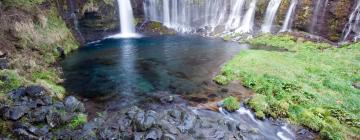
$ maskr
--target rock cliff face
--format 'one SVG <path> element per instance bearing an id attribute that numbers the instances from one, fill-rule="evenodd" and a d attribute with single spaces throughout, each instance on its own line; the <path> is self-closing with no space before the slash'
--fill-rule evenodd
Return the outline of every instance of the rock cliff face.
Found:
<path id="1" fill-rule="evenodd" d="M 117 13 L 117 0 L 83 0 L 79 1 L 71 0 L 67 0 L 65 3 L 64 9 L 68 9 L 69 14 L 69 7 L 75 7 L 74 11 L 78 20 L 78 27 L 81 34 L 85 41 L 94 41 L 110 34 L 114 34 L 120 30 L 118 26 L 119 24 Z M 316 27 L 312 34 L 318 35 L 335 42 L 340 40 L 343 29 L 348 19 L 354 4 L 355 4 L 356 0 L 328 0 L 325 10 L 321 10 L 317 17 L 314 17 L 319 21 L 312 26 Z M 293 31 L 310 32 L 310 28 L 317 1 L 318 0 L 300 0 L 297 6 L 293 22 Z M 140 24 L 138 28 L 144 27 L 141 26 L 144 16 L 143 0 L 131 0 L 134 11 L 134 15 L 136 18 L 136 24 Z M 285 16 L 291 0 L 283 0 L 280 6 L 276 17 L 275 24 L 277 28 L 281 27 L 285 19 Z M 257 27 L 261 26 L 269 0 L 260 0 L 257 4 L 256 16 L 255 23 Z M 138 29 L 141 33 L 144 29 Z"/>

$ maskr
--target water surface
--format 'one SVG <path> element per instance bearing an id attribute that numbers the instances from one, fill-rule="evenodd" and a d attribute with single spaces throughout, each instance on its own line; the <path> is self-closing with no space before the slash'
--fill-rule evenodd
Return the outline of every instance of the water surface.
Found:
<path id="1" fill-rule="evenodd" d="M 233 42 L 227 42 L 220 39 L 213 39 L 190 35 L 183 36 L 179 35 L 171 36 L 157 36 L 129 39 L 106 39 L 86 46 L 68 56 L 63 62 L 63 68 L 66 81 L 65 80 L 66 89 L 71 93 L 86 97 L 109 98 L 113 99 L 117 98 L 121 100 L 121 106 L 140 104 L 149 99 L 153 93 L 160 91 L 165 91 L 170 94 L 185 95 L 196 94 L 203 90 L 202 86 L 205 82 L 213 80 L 212 78 L 220 68 L 222 64 L 243 49 L 247 49 L 248 45 L 243 45 Z"/>

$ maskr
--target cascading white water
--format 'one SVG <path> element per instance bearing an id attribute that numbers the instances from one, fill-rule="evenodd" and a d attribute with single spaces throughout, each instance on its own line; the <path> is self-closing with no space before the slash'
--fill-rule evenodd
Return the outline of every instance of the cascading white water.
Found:
<path id="1" fill-rule="evenodd" d="M 313 34 L 317 33 L 316 32 L 316 28 L 319 22 L 319 21 L 323 21 L 324 19 L 325 14 L 328 2 L 328 0 L 317 0 L 317 1 L 314 8 L 311 22 L 309 32 Z"/>
<path id="2" fill-rule="evenodd" d="M 241 14 L 241 4 L 243 0 L 208 0 L 204 1 L 192 0 L 145 0 L 144 3 L 145 19 L 153 21 L 158 21 L 164 24 L 166 27 L 174 29 L 180 32 L 196 32 L 197 29 L 207 27 L 213 29 L 220 25 L 224 25 L 227 23 L 231 24 L 235 26 L 240 19 L 240 15 L 234 15 L 231 19 L 230 23 L 229 18 L 230 13 L 237 13 Z M 236 4 L 239 6 L 231 7 Z"/>
<path id="3" fill-rule="evenodd" d="M 245 0 L 237 0 L 233 8 L 231 9 L 233 10 L 229 16 L 229 18 L 226 25 L 226 29 L 234 29 L 240 26 L 241 19 L 242 15 L 243 8 L 245 3 Z"/>
<path id="4" fill-rule="evenodd" d="M 146 16 L 147 20 L 156 21 L 160 21 L 158 11 L 158 9 L 152 7 L 156 7 L 157 1 L 158 0 L 144 0 L 144 6 L 145 18 Z"/>
<path id="5" fill-rule="evenodd" d="M 280 31 L 280 32 L 284 32 L 291 31 L 291 26 L 293 18 L 295 12 L 296 6 L 298 2 L 298 0 L 292 0 L 288 10 L 286 16 L 284 23 Z"/>
<path id="6" fill-rule="evenodd" d="M 163 21 L 164 25 L 169 27 L 171 26 L 170 21 L 170 4 L 169 0 L 163 0 L 163 14 L 164 12 Z"/>
<path id="7" fill-rule="evenodd" d="M 117 0 L 119 12 L 120 26 L 121 31 L 120 34 L 118 34 L 111 37 L 120 38 L 129 38 L 136 37 L 140 36 L 135 32 L 135 26 L 133 22 L 134 22 L 133 12 L 130 0 Z"/>
<path id="8" fill-rule="evenodd" d="M 261 28 L 261 30 L 263 33 L 267 33 L 271 32 L 273 22 L 279 7 L 281 3 L 281 0 L 271 0 L 268 5 L 265 16 L 265 19 L 263 24 Z"/>
<path id="9" fill-rule="evenodd" d="M 253 28 L 255 15 L 257 0 L 252 0 L 250 4 L 249 8 L 246 13 L 240 27 L 234 32 L 247 33 L 248 33 L 252 32 Z"/>
<path id="10" fill-rule="evenodd" d="M 349 18 L 349 20 L 345 27 L 343 31 L 342 37 L 342 41 L 344 41 L 348 40 L 351 33 L 353 32 L 355 35 L 353 39 L 356 41 L 360 38 L 360 1 L 358 1 L 356 6 L 351 14 Z"/>

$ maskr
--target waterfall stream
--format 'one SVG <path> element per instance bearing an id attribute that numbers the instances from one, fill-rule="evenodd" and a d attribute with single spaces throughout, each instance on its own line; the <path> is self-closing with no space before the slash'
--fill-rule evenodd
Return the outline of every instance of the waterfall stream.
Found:
<path id="1" fill-rule="evenodd" d="M 281 32 L 291 31 L 291 26 L 293 19 L 293 17 L 295 12 L 296 6 L 298 2 L 298 0 L 292 0 L 289 8 L 287 12 L 285 20 L 283 25 L 280 31 Z"/>
<path id="2" fill-rule="evenodd" d="M 233 8 L 233 10 L 229 16 L 229 18 L 227 22 L 226 27 L 228 29 L 234 29 L 240 26 L 241 19 L 242 17 L 242 13 L 245 2 L 245 0 L 237 0 Z"/>
<path id="3" fill-rule="evenodd" d="M 139 36 L 135 31 L 134 19 L 133 12 L 130 0 L 117 0 L 119 12 L 120 25 L 121 33 L 110 37 L 119 38 L 128 38 L 137 37 Z"/>
<path id="4" fill-rule="evenodd" d="M 262 32 L 267 33 L 271 32 L 273 22 L 276 15 L 278 9 L 281 3 L 281 0 L 271 0 L 268 5 L 266 12 L 265 19 L 261 29 Z"/>
<path id="5" fill-rule="evenodd" d="M 249 6 L 249 9 L 247 11 L 241 24 L 240 28 L 237 29 L 236 32 L 244 33 L 248 33 L 252 32 L 253 28 L 255 15 L 257 0 L 253 0 L 253 2 L 252 0 Z"/>
<path id="6" fill-rule="evenodd" d="M 328 0 L 317 0 L 314 8 L 311 22 L 309 32 L 313 34 L 317 34 L 315 33 L 319 30 L 317 30 L 317 26 L 319 23 L 319 22 L 324 20 L 326 10 L 328 2 Z"/>
<path id="7" fill-rule="evenodd" d="M 356 42 L 360 37 L 360 1 L 359 1 L 353 11 L 349 18 L 349 20 L 345 27 L 343 31 L 342 37 L 342 41 L 344 41 L 348 40 L 351 33 L 354 32 L 355 34 L 354 38 L 353 38 Z"/>

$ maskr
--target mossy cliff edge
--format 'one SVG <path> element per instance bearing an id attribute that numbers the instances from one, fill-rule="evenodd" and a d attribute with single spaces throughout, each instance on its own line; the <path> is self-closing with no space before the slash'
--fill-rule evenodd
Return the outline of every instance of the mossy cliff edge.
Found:
<path id="1" fill-rule="evenodd" d="M 0 119 L 0 137 L 12 137 L 14 122 L 8 120 L 3 118 L 14 119 L 19 119 L 23 122 L 31 122 L 24 117 L 20 118 L 23 112 L 29 111 L 28 105 L 18 105 L 19 101 L 14 98 L 10 99 L 9 96 L 14 97 L 21 94 L 22 98 L 28 98 L 33 97 L 36 93 L 36 102 L 42 105 L 48 105 L 63 100 L 66 92 L 62 85 L 61 70 L 57 65 L 57 61 L 68 53 L 78 48 L 79 44 L 66 24 L 58 10 L 60 6 L 56 0 L 2 0 L 0 3 L 0 89 L 0 108 L 2 119 Z M 25 103 L 29 103 L 35 99 L 30 99 Z M 44 100 L 49 98 L 52 100 Z M 23 95 L 25 92 L 27 96 Z M 24 132 L 19 130 L 20 133 Z"/>

